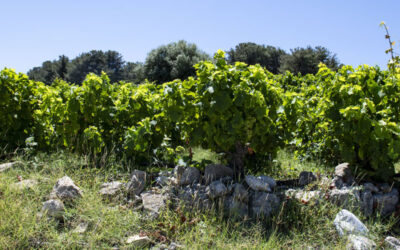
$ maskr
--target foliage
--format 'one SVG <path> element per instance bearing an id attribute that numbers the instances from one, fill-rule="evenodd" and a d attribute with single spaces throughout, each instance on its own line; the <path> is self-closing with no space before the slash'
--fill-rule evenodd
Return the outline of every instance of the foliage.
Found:
<path id="1" fill-rule="evenodd" d="M 336 54 L 332 54 L 329 50 L 323 47 L 319 46 L 313 48 L 309 46 L 306 48 L 301 48 L 299 47 L 292 50 L 290 54 L 287 54 L 281 57 L 281 63 L 280 72 L 290 71 L 295 74 L 301 73 L 302 75 L 311 74 L 316 74 L 318 70 L 319 63 L 323 63 L 333 70 L 337 70 L 339 68 L 340 64 L 336 56 Z"/>
<path id="2" fill-rule="evenodd" d="M 399 80 L 400 76 L 400 68 L 394 75 L 375 67 L 364 65 L 355 69 L 350 66 L 343 66 L 337 73 L 322 64 L 312 84 L 303 86 L 303 100 L 301 100 L 304 110 L 298 122 L 297 139 L 297 145 L 305 152 L 316 153 L 322 158 L 336 163 L 342 161 L 350 162 L 354 166 L 359 166 L 359 170 L 370 176 L 386 180 L 394 174 L 394 163 L 400 159 L 400 101 L 398 97 L 400 90 Z"/>
<path id="3" fill-rule="evenodd" d="M 233 64 L 236 62 L 243 62 L 249 65 L 259 64 L 264 67 L 271 72 L 275 74 L 278 73 L 280 66 L 280 58 L 287 53 L 282 49 L 271 46 L 260 45 L 250 42 L 245 43 L 240 43 L 233 48 L 228 51 L 228 59 L 229 63 Z"/>
<path id="4" fill-rule="evenodd" d="M 144 70 L 146 78 L 151 81 L 154 81 L 159 84 L 177 79 L 181 79 L 182 80 L 195 75 L 195 70 L 193 65 L 200 61 L 210 58 L 207 54 L 199 50 L 195 44 L 188 43 L 182 40 L 180 41 L 171 43 L 157 48 L 151 51 L 148 55 L 145 62 L 145 68 Z"/>
<path id="5" fill-rule="evenodd" d="M 61 55 L 58 60 L 51 61 L 47 61 L 43 62 L 41 67 L 35 67 L 27 72 L 28 76 L 33 80 L 43 82 L 47 84 L 50 84 L 57 79 L 67 80 L 67 75 L 70 70 L 71 65 L 70 61 L 67 56 Z"/>

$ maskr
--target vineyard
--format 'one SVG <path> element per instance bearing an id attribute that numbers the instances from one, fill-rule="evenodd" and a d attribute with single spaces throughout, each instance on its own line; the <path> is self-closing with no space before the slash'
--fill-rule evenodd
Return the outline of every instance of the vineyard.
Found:
<path id="1" fill-rule="evenodd" d="M 297 75 L 287 72 L 283 74 L 272 74 L 260 66 L 249 66 L 243 63 L 228 64 L 222 51 L 217 51 L 213 61 L 203 61 L 196 65 L 196 77 L 159 84 L 147 82 L 138 85 L 126 82 L 111 82 L 106 74 L 99 76 L 90 73 L 80 86 L 57 80 L 50 85 L 30 80 L 27 76 L 8 69 L 2 70 L 0 76 L 0 147 L 9 152 L 19 149 L 48 152 L 59 148 L 94 156 L 111 151 L 120 156 L 142 165 L 152 163 L 156 159 L 166 164 L 177 162 L 176 153 L 198 146 L 223 154 L 237 174 L 242 174 L 246 166 L 245 158 L 248 153 L 273 160 L 279 148 L 293 150 L 299 158 L 318 158 L 330 165 L 342 162 L 348 162 L 364 174 L 376 180 L 389 180 L 395 175 L 394 164 L 400 160 L 400 69 L 386 70 L 364 65 L 358 67 L 344 66 L 334 72 L 321 63 L 317 74 Z"/>

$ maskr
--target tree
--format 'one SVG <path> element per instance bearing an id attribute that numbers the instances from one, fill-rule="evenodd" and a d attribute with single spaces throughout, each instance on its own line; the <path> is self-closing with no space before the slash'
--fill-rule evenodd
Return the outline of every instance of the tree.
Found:
<path id="1" fill-rule="evenodd" d="M 93 50 L 87 53 L 83 53 L 71 61 L 71 69 L 68 75 L 68 80 L 74 83 L 80 84 L 85 78 L 88 73 L 94 73 L 100 75 L 102 71 L 106 72 L 109 77 L 111 82 L 116 82 L 122 80 L 122 74 L 124 63 L 123 59 L 121 54 L 115 51 L 108 51 L 104 52 L 100 50 Z"/>
<path id="2" fill-rule="evenodd" d="M 340 66 L 339 60 L 337 58 L 336 54 L 332 54 L 327 48 L 319 46 L 313 48 L 309 46 L 305 48 L 299 47 L 291 50 L 291 54 L 284 55 L 281 59 L 281 66 L 279 71 L 283 73 L 287 70 L 295 74 L 301 73 L 302 75 L 309 74 L 314 74 L 318 72 L 318 66 L 320 62 L 324 63 L 331 69 L 336 71 Z"/>
<path id="3" fill-rule="evenodd" d="M 122 72 L 122 78 L 124 81 L 131 82 L 137 84 L 138 84 L 144 81 L 145 77 L 144 76 L 144 67 L 143 63 L 137 62 L 135 63 L 129 62 L 124 65 Z"/>
<path id="4" fill-rule="evenodd" d="M 64 55 L 60 56 L 58 60 L 48 61 L 43 62 L 41 67 L 34 67 L 33 69 L 29 70 L 27 74 L 32 80 L 39 81 L 43 82 L 49 85 L 56 79 L 59 78 L 57 79 L 67 80 L 67 75 L 70 64 L 69 58 Z"/>
<path id="5" fill-rule="evenodd" d="M 238 61 L 243 62 L 249 65 L 259 64 L 264 67 L 271 72 L 275 74 L 277 73 L 280 66 L 280 57 L 286 54 L 285 50 L 271 46 L 260 45 L 250 42 L 246 43 L 240 43 L 236 45 L 235 49 L 231 49 L 227 52 L 228 54 L 228 59 L 229 63 L 233 64 Z"/>
<path id="6" fill-rule="evenodd" d="M 182 40 L 180 41 L 171 43 L 167 45 L 161 46 L 151 51 L 147 56 L 144 67 L 144 73 L 146 78 L 159 84 L 165 82 L 171 81 L 175 79 L 185 79 L 196 74 L 193 65 L 210 57 L 207 54 L 199 50 L 195 44 L 188 43 Z"/>

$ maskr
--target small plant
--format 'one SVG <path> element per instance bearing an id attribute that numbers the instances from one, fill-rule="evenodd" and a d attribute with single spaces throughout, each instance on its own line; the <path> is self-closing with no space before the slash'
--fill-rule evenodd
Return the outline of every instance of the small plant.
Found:
<path id="1" fill-rule="evenodd" d="M 397 67 L 398 68 L 399 68 L 400 62 L 400 58 L 399 54 L 394 51 L 395 40 L 393 42 L 389 33 L 388 26 L 384 23 L 386 22 L 381 22 L 380 25 L 380 27 L 384 27 L 384 28 L 386 32 L 385 38 L 388 40 L 389 44 L 389 49 L 386 50 L 385 53 L 388 54 L 390 53 L 391 58 L 388 63 L 388 69 L 394 73 L 395 73 Z"/>

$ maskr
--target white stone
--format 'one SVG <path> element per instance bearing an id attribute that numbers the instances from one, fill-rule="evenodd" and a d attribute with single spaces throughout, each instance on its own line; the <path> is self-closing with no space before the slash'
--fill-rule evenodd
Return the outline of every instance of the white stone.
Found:
<path id="1" fill-rule="evenodd" d="M 117 195 L 122 192 L 124 187 L 123 183 L 116 181 L 108 183 L 106 183 L 102 184 L 100 188 L 101 188 L 99 192 L 103 197 L 107 197 L 110 198 Z"/>
<path id="2" fill-rule="evenodd" d="M 345 236 L 343 235 L 349 234 L 366 235 L 369 231 L 365 225 L 352 213 L 346 209 L 342 209 L 336 216 L 334 222 L 334 224 L 340 236 Z"/>
<path id="3" fill-rule="evenodd" d="M 147 236 L 133 235 L 135 236 L 130 236 L 126 241 L 126 243 L 131 245 L 133 247 L 138 248 L 142 248 L 150 245 L 151 243 L 151 241 L 149 237 Z"/>
<path id="4" fill-rule="evenodd" d="M 150 211 L 151 212 L 157 213 L 166 206 L 166 201 L 168 197 L 166 194 L 163 194 L 157 193 L 154 191 L 146 191 L 141 194 L 141 196 L 143 204 L 143 208 Z"/>
<path id="5" fill-rule="evenodd" d="M 367 250 L 376 249 L 376 245 L 375 242 L 363 236 L 357 235 L 350 235 L 348 238 L 348 244 L 346 245 L 346 249 L 349 250 Z"/>
<path id="6" fill-rule="evenodd" d="M 54 197 L 54 195 L 58 198 L 62 200 L 62 201 L 73 200 L 77 198 L 82 197 L 82 192 L 80 188 L 76 186 L 70 177 L 66 176 L 65 176 L 61 178 L 57 181 L 57 182 L 53 188 L 52 195 L 50 196 Z"/>
<path id="7" fill-rule="evenodd" d="M 58 219 L 64 218 L 63 217 L 65 210 L 63 203 L 59 200 L 49 200 L 43 203 L 42 212 L 47 214 L 47 216 Z"/>
<path id="8" fill-rule="evenodd" d="M 394 237 L 389 236 L 385 238 L 385 243 L 386 247 L 388 247 L 390 249 L 396 250 L 400 250 L 400 240 Z"/>
<path id="9" fill-rule="evenodd" d="M 250 186 L 250 188 L 256 191 L 260 191 L 271 192 L 274 187 L 275 189 L 276 184 L 275 180 L 273 178 L 266 176 L 260 176 L 256 177 L 251 175 L 247 175 L 245 178 L 246 183 Z"/>
<path id="10" fill-rule="evenodd" d="M 16 183 L 11 184 L 11 188 L 17 190 L 22 190 L 32 188 L 38 184 L 38 181 L 36 180 L 31 179 L 27 179 Z"/>
<path id="11" fill-rule="evenodd" d="M 10 163 L 6 163 L 0 164 L 0 172 L 3 172 L 13 167 L 19 163 L 21 162 L 8 162 Z"/>

